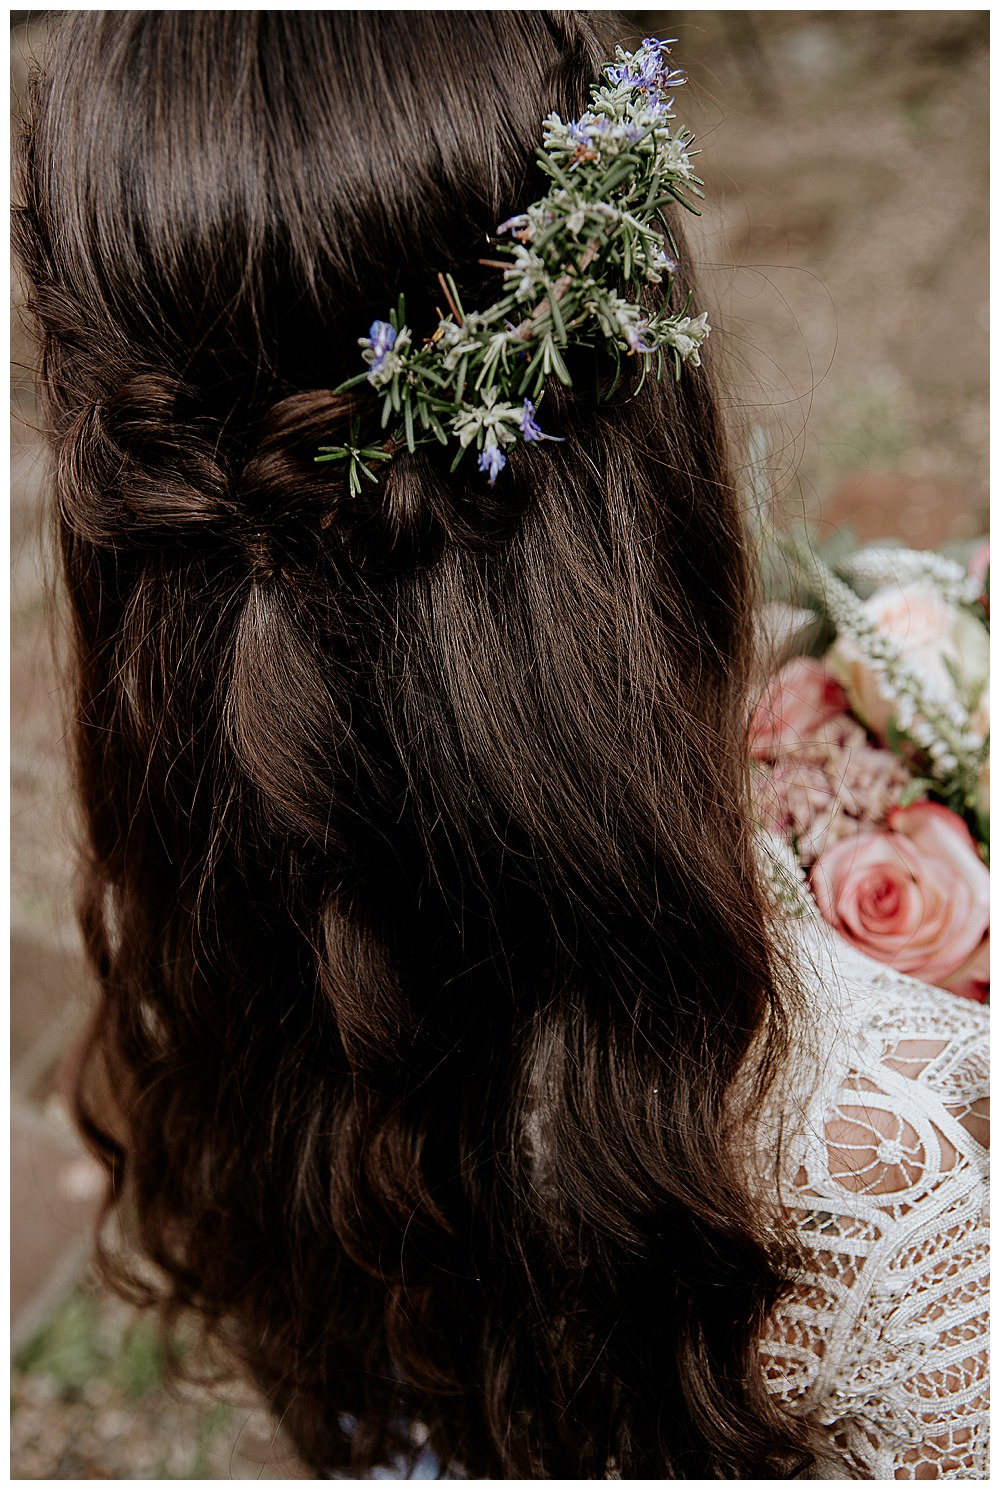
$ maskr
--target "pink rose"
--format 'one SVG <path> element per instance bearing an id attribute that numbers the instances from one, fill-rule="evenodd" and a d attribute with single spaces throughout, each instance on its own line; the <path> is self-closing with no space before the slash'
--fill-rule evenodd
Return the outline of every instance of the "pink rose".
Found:
<path id="1" fill-rule="evenodd" d="M 963 993 L 969 975 L 975 978 L 982 969 L 977 961 L 968 976 L 966 967 L 986 935 L 989 923 L 989 876 L 967 827 L 957 815 L 939 804 L 921 803 L 889 810 L 886 830 L 863 833 L 827 848 L 813 867 L 810 883 L 822 915 L 850 942 L 875 959 L 929 983 L 946 986 L 951 978 L 959 979 Z"/>
<path id="2" fill-rule="evenodd" d="M 750 727 L 750 754 L 754 760 L 775 760 L 783 750 L 814 737 L 824 724 L 833 717 L 847 712 L 848 704 L 844 689 L 827 667 L 819 660 L 799 657 L 788 662 L 771 679 L 755 710 Z"/>
<path id="3" fill-rule="evenodd" d="M 985 1002 L 989 998 L 990 986 L 990 940 L 988 932 L 968 960 L 946 978 L 942 986 L 959 996 L 979 1002 Z"/>
<path id="4" fill-rule="evenodd" d="M 973 553 L 968 562 L 968 571 L 971 576 L 979 581 L 981 591 L 979 601 L 989 615 L 989 599 L 985 588 L 990 566 L 990 544 L 988 540 L 980 545 Z"/>
<path id="5" fill-rule="evenodd" d="M 975 578 L 984 584 L 990 564 L 990 542 L 986 540 L 978 546 L 969 559 L 968 564 L 968 572 Z"/>

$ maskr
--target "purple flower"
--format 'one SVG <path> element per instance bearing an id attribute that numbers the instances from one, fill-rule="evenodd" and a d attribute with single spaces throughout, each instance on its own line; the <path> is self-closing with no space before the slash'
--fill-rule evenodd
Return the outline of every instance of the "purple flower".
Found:
<path id="1" fill-rule="evenodd" d="M 369 330 L 369 339 L 372 355 L 370 366 L 371 371 L 376 372 L 380 370 L 388 354 L 392 350 L 396 340 L 397 332 L 389 323 L 382 321 L 374 321 Z"/>
<path id="2" fill-rule="evenodd" d="M 543 432 L 534 420 L 535 407 L 532 401 L 526 398 L 524 404 L 520 425 L 521 432 L 525 443 L 542 440 L 562 441 L 563 437 L 554 437 Z"/>
<path id="3" fill-rule="evenodd" d="M 480 471 L 489 473 L 489 483 L 492 488 L 498 475 L 506 465 L 506 458 L 496 445 L 484 449 L 480 455 L 478 466 Z"/>
<path id="4" fill-rule="evenodd" d="M 654 37 L 644 38 L 642 47 L 650 53 L 655 60 L 659 74 L 660 87 L 671 86 L 683 84 L 686 80 L 683 73 L 679 68 L 668 72 L 667 63 L 671 46 L 676 39 L 662 40 Z"/>
<path id="5" fill-rule="evenodd" d="M 635 80 L 641 85 L 651 90 L 657 87 L 664 68 L 661 55 L 662 45 L 658 40 L 652 38 L 644 41 L 642 47 L 636 54 L 635 59 L 636 67 Z"/>
<path id="6" fill-rule="evenodd" d="M 642 354 L 651 352 L 655 350 L 645 342 L 643 333 L 649 328 L 647 319 L 643 319 L 626 330 L 626 338 L 630 353 L 638 353 Z"/>
<path id="7" fill-rule="evenodd" d="M 657 270 L 672 275 L 678 272 L 680 266 L 678 262 L 661 247 L 656 252 L 654 259 L 654 265 Z"/>
<path id="8" fill-rule="evenodd" d="M 622 138 L 634 143 L 643 138 L 646 133 L 646 129 L 628 120 L 613 121 L 605 117 L 599 117 L 592 126 L 591 144 L 595 135 Z"/>
<path id="9" fill-rule="evenodd" d="M 682 85 L 686 81 L 682 70 L 668 70 L 665 58 L 669 51 L 669 43 L 652 37 L 645 39 L 629 63 L 607 69 L 612 82 L 619 84 L 624 83 L 643 89 L 649 93 L 664 93 L 671 88 Z"/>

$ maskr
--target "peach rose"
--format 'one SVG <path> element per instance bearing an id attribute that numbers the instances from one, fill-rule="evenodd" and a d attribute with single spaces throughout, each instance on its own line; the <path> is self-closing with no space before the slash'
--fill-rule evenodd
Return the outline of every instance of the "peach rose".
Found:
<path id="1" fill-rule="evenodd" d="M 784 750 L 814 736 L 829 719 L 847 712 L 847 697 L 841 685 L 822 661 L 798 656 L 785 664 L 771 679 L 755 710 L 750 727 L 750 754 L 753 759 L 772 761 Z"/>
<path id="2" fill-rule="evenodd" d="M 972 615 L 948 603 L 933 583 L 921 581 L 905 585 L 888 585 L 877 590 L 864 604 L 866 615 L 880 633 L 893 639 L 899 646 L 907 666 L 925 679 L 937 694 L 950 699 L 957 697 L 954 672 L 964 686 L 983 682 L 989 671 L 989 637 L 983 625 Z M 854 641 L 842 633 L 828 653 L 829 664 L 846 689 L 853 711 L 884 742 L 894 705 L 881 691 L 882 683 Z"/>
<path id="3" fill-rule="evenodd" d="M 943 987 L 961 974 L 964 989 L 965 968 L 987 934 L 989 919 L 989 876 L 964 821 L 940 804 L 920 803 L 891 809 L 887 816 L 888 830 L 863 833 L 827 848 L 813 867 L 809 881 L 823 917 L 862 952 L 905 973 Z"/>

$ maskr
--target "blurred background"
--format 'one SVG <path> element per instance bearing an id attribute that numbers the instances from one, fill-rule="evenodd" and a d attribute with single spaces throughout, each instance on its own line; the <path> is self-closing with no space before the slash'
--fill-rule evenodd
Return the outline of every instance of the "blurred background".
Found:
<path id="1" fill-rule="evenodd" d="M 789 524 L 807 520 L 821 537 L 848 523 L 862 540 L 886 536 L 920 547 L 971 543 L 987 524 L 987 11 L 751 11 L 600 12 L 608 37 L 631 45 L 647 34 L 677 37 L 674 56 L 693 79 L 677 96 L 677 115 L 698 134 L 707 193 L 703 216 L 692 224 L 692 249 L 702 269 L 703 299 L 725 351 L 728 400 L 741 461 L 750 432 L 766 442 L 776 517 Z M 12 313 L 12 1122 L 13 1478 L 298 1478 L 304 1474 L 248 1391 L 168 1393 L 154 1330 L 94 1288 L 88 1274 L 89 1234 L 101 1184 L 66 1116 L 67 1069 L 88 1008 L 88 984 L 72 916 L 73 815 L 64 750 L 66 695 L 59 672 L 60 607 L 47 540 L 46 476 L 32 388 L 33 351 L 22 323 L 15 273 Z M 43 54 L 53 12 L 12 12 L 12 112 L 15 132 L 28 69 Z"/>

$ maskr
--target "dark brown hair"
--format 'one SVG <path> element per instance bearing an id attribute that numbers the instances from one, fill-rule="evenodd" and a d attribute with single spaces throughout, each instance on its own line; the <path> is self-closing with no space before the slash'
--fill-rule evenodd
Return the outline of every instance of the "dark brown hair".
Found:
<path id="1" fill-rule="evenodd" d="M 730 1477 L 786 1473 L 800 1431 L 768 1402 L 756 1345 L 783 1278 L 773 1216 L 749 1179 L 750 1117 L 787 1042 L 787 1020 L 745 813 L 744 711 L 751 581 L 708 367 L 607 394 L 608 368 L 581 354 L 575 392 L 551 391 L 544 413 L 565 444 L 518 450 L 492 492 L 472 466 L 451 476 L 434 453 L 401 454 L 359 498 L 349 498 L 341 469 L 313 462 L 318 443 L 343 438 L 357 399 L 326 392 L 358 368 L 357 337 L 405 291 L 415 326 L 433 325 L 437 271 L 452 271 L 472 301 L 497 289 L 476 263 L 493 228 L 539 194 L 533 159 L 545 113 L 579 114 L 601 57 L 588 24 L 572 12 L 139 11 L 67 16 L 29 112 L 17 233 L 40 337 L 63 559 L 75 630 L 77 779 L 87 827 L 81 917 L 101 993 L 79 1107 L 169 1309 L 191 1305 L 246 1365 L 312 1464 L 363 1472 L 405 1444 L 405 1424 L 422 1421 L 444 1466 L 504 1477 Z M 97 1069 L 110 1073 L 121 1114 L 113 1123 L 88 1095 Z"/>

